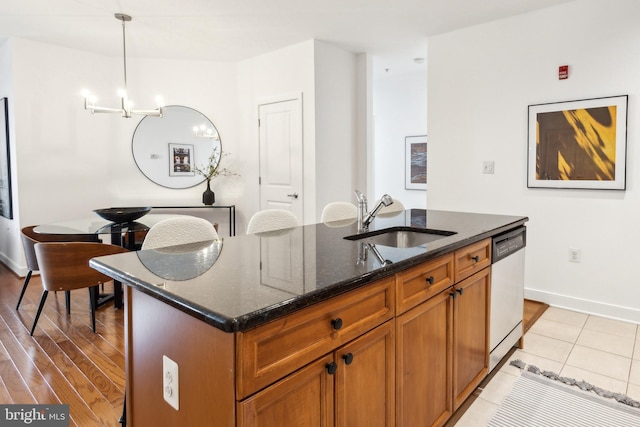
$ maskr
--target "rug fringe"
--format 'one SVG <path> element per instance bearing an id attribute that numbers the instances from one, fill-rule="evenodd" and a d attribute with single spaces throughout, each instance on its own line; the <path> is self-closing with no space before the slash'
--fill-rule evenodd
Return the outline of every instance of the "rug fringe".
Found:
<path id="1" fill-rule="evenodd" d="M 620 403 L 637 408 L 640 408 L 640 401 L 635 400 L 624 394 L 612 392 L 593 385 L 583 380 L 577 381 L 573 378 L 563 377 L 551 371 L 544 371 L 533 365 L 528 365 L 523 361 L 519 359 L 513 359 L 509 364 L 522 370 L 526 370 L 531 373 L 538 375 L 540 375 L 553 380 L 558 381 L 570 386 L 575 386 L 584 391 L 593 392 L 602 397 L 613 399 Z"/>

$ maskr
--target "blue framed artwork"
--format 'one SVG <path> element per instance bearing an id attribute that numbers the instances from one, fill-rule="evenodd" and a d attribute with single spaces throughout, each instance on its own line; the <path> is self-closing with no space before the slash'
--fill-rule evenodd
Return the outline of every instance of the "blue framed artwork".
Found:
<path id="1" fill-rule="evenodd" d="M 427 190 L 427 135 L 419 135 L 417 136 L 409 136 L 405 137 L 405 188 L 411 190 Z"/>

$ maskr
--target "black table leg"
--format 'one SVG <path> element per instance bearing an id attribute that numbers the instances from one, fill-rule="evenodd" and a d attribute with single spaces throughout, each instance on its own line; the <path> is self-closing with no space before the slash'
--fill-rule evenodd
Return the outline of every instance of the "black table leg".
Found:
<path id="1" fill-rule="evenodd" d="M 119 423 L 124 427 L 126 426 L 126 394 L 125 392 L 123 407 L 123 411 L 121 416 L 119 420 Z"/>

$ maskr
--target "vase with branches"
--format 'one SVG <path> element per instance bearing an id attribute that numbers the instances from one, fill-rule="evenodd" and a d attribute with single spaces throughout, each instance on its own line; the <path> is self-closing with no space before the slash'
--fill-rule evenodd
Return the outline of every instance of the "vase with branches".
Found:
<path id="1" fill-rule="evenodd" d="M 203 176 L 206 181 L 207 188 L 203 194 L 203 204 L 208 205 L 215 203 L 215 194 L 211 189 L 210 185 L 213 178 L 220 176 L 225 176 L 238 175 L 225 168 L 220 168 L 222 158 L 228 156 L 229 153 L 222 152 L 219 146 L 215 146 L 206 163 L 202 165 L 194 167 L 195 171 L 202 176 Z"/>

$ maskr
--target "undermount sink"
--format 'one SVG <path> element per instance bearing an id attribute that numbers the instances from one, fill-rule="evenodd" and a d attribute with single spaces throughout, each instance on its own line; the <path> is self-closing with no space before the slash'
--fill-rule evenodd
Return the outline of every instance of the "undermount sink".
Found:
<path id="1" fill-rule="evenodd" d="M 355 241 L 372 244 L 401 248 L 409 248 L 418 246 L 449 236 L 456 234 L 456 232 L 432 229 L 424 229 L 408 227 L 394 227 L 385 229 L 362 233 L 344 237 L 345 239 Z"/>

